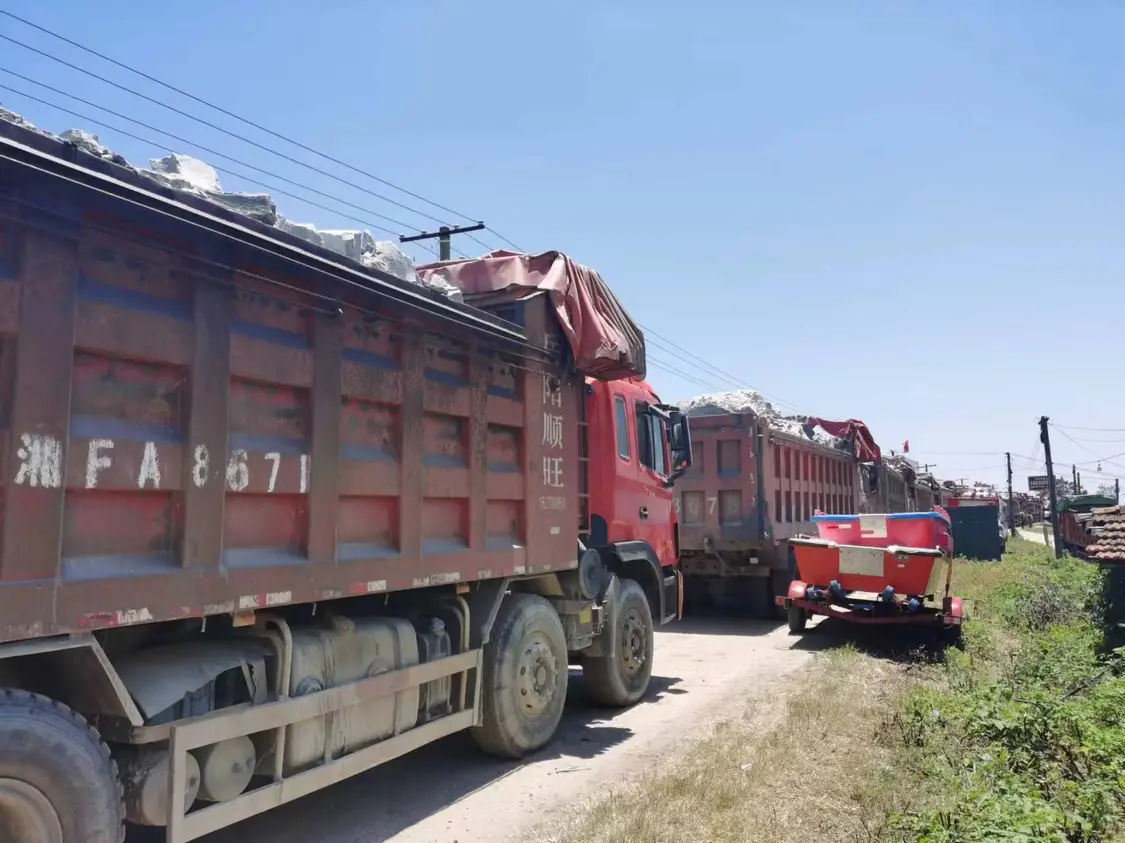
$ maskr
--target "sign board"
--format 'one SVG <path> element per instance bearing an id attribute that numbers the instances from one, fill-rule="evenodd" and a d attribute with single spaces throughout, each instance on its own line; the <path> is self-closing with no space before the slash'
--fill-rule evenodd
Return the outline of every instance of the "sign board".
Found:
<path id="1" fill-rule="evenodd" d="M 1049 488 L 1049 476 L 1045 475 L 1040 476 L 1028 476 L 1028 486 L 1029 492 L 1036 492 L 1047 491 Z"/>

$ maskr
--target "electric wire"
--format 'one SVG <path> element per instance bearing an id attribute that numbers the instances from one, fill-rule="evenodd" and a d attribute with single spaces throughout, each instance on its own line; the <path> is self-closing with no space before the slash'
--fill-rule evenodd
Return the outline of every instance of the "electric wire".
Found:
<path id="1" fill-rule="evenodd" d="M 361 190 L 377 198 L 438 223 L 445 224 L 444 220 L 381 194 L 353 184 L 335 175 L 169 104 L 5 34 L 0 33 L 0 38 L 57 63 L 281 158 L 347 185 Z M 468 219 L 473 218 L 319 151 L 180 88 L 39 25 L 1 9 L 0 13 L 164 87 L 282 140 L 349 169 L 451 214 Z M 9 74 L 143 127 L 256 171 L 410 229 L 408 224 L 235 158 L 212 148 L 127 116 L 23 75 L 4 69 Z M 641 326 L 643 330 L 671 345 L 682 354 L 673 356 L 706 374 L 718 375 L 750 390 L 754 388 L 652 329 Z M 167 147 L 6 86 L 0 86 L 16 94 L 33 100 L 162 149 Z M 229 174 L 335 213 L 340 212 L 226 169 Z M 705 388 L 718 389 L 707 380 L 689 375 L 679 369 L 653 361 L 657 366 Z M 390 230 L 346 214 L 341 215 L 388 234 L 394 234 Z M 797 410 L 796 406 L 756 389 L 775 403 Z M 517 244 L 489 227 L 491 233 L 518 251 Z M 470 235 L 470 239 L 488 250 L 488 244 Z M 685 360 L 682 355 L 692 358 L 696 363 Z"/>
<path id="2" fill-rule="evenodd" d="M 84 227 L 151 249 L 155 248 L 167 255 L 182 259 L 175 269 L 185 277 L 269 298 L 303 311 L 317 313 L 332 317 L 340 317 L 344 310 L 354 311 L 368 317 L 376 317 L 393 326 L 388 335 L 401 340 L 415 336 L 411 329 L 417 324 L 411 320 L 393 316 L 385 311 L 368 309 L 324 294 L 290 285 L 273 277 L 173 248 L 165 244 L 155 244 L 150 240 L 130 235 L 117 229 L 86 220 Z M 219 270 L 226 274 L 254 280 L 295 294 L 295 298 L 287 298 L 265 292 L 211 273 L 198 271 L 193 266 Z M 516 364 L 517 360 L 526 363 L 543 363 L 542 350 L 528 346 L 533 355 L 504 348 L 500 353 L 506 364 L 524 371 L 538 371 Z M 0 210 L 0 220 L 9 220 L 17 225 L 53 235 L 59 235 L 59 229 L 46 223 L 36 222 L 21 216 Z M 16 199 L 9 201 L 44 214 L 51 213 L 47 209 L 25 200 Z M 315 300 L 321 304 L 310 304 L 308 300 Z"/>
<path id="3" fill-rule="evenodd" d="M 689 374 L 678 368 L 653 357 L 650 353 L 646 357 L 647 362 L 658 368 L 669 372 L 706 389 L 721 391 L 721 388 L 690 374 Z"/>
<path id="4" fill-rule="evenodd" d="M 368 213 L 372 216 L 408 228 L 408 224 L 375 212 L 311 187 L 234 158 L 204 145 L 158 128 L 76 96 L 67 93 L 0 67 L 0 72 L 8 73 L 117 117 L 237 164 L 265 174 L 291 185 L 298 187 Z M 0 83 L 0 89 L 38 103 L 172 154 L 175 150 L 166 145 L 37 96 Z M 354 216 L 342 211 L 230 169 L 214 166 L 216 171 L 238 178 L 266 189 L 298 200 L 367 226 L 373 230 L 398 237 L 398 233 L 365 219 Z M 418 246 L 437 257 L 439 253 L 431 246 L 419 242 Z"/>
<path id="5" fill-rule="evenodd" d="M 328 171 L 302 161 L 188 112 L 115 81 L 0 32 L 0 38 L 125 92 L 248 144 L 256 148 L 360 191 L 400 208 L 442 225 L 448 224 L 446 221 L 377 192 L 351 182 Z"/>
<path id="6" fill-rule="evenodd" d="M 176 93 L 289 144 L 374 181 L 456 217 L 475 222 L 476 218 L 410 190 L 392 181 L 335 157 L 284 134 L 170 83 L 142 70 L 7 10 L 0 9 L 0 14 L 96 57 L 166 89 Z M 522 251 L 515 243 L 491 227 L 485 227 L 488 231 L 504 243 L 517 251 Z M 493 247 L 473 235 L 467 234 L 470 239 L 489 251 L 494 251 Z M 440 219 L 429 217 L 433 221 L 441 223 Z"/>
<path id="7" fill-rule="evenodd" d="M 413 192 L 390 181 L 311 147 L 303 143 L 229 110 L 195 94 L 164 81 L 148 73 L 116 59 L 9 11 L 0 9 L 1 14 L 156 84 L 181 95 L 303 150 L 375 181 L 454 216 L 475 222 L 474 218 Z M 493 231 L 501 239 L 511 243 Z"/>
<path id="8" fill-rule="evenodd" d="M 1121 470 L 1125 470 L 1125 466 L 1112 461 L 1115 457 L 1125 456 L 1125 454 L 1115 454 L 1110 457 L 1104 457 L 1100 456 L 1094 451 L 1072 437 L 1064 429 L 1056 428 L 1062 436 L 1083 450 L 1092 455 L 1096 459 L 1084 464 L 1090 464 L 1094 462 L 1100 462 L 1112 466 Z M 1051 427 L 1055 427 L 1052 423 Z"/>
<path id="9" fill-rule="evenodd" d="M 1125 433 L 1125 428 L 1110 428 L 1088 427 L 1058 424 L 1054 422 L 1049 422 L 1050 426 L 1060 430 L 1074 430 L 1091 432 Z"/>
<path id="10" fill-rule="evenodd" d="M 211 154 L 298 187 L 368 213 L 374 216 L 408 228 L 406 223 L 377 213 L 312 187 L 290 179 L 228 155 L 205 145 L 154 126 L 10 70 L 0 66 L 0 71 L 150 130 Z M 1 89 L 70 115 L 80 120 L 96 125 L 164 151 L 173 152 L 170 147 L 117 126 L 4 84 L 0 83 Z M 304 202 L 391 235 L 396 233 L 371 221 L 348 214 L 287 190 L 227 168 L 215 167 L 217 171 L 236 177 L 269 190 Z M 669 372 L 706 389 L 721 390 L 714 384 L 650 355 L 648 360 L 657 368 Z M 424 244 L 418 245 L 436 257 L 436 250 Z M 680 360 L 673 351 L 672 356 Z"/>
<path id="11" fill-rule="evenodd" d="M 25 168 L 143 209 L 147 212 L 170 218 L 222 238 L 232 240 L 257 251 L 261 251 L 305 269 L 329 275 L 347 287 L 369 291 L 371 287 L 357 279 L 364 278 L 369 283 L 376 280 L 359 270 L 289 246 L 286 250 L 289 254 L 274 251 L 258 243 L 242 238 L 231 232 L 212 229 L 201 223 L 161 208 L 155 208 L 136 199 L 116 194 L 104 188 L 82 182 L 77 179 L 13 157 L 0 152 L 0 159 Z M 388 286 L 398 286 L 403 295 L 399 301 L 403 306 L 414 309 L 424 309 L 431 313 L 453 310 L 461 320 L 467 315 L 457 307 L 409 290 L 409 283 L 396 279 L 397 284 Z M 298 260 L 296 255 L 310 258 L 325 266 L 317 267 Z M 492 329 L 491 321 L 468 314 L 468 319 L 472 322 L 487 324 Z M 196 214 L 212 219 L 219 219 L 201 211 L 191 208 Z M 540 351 L 524 343 L 518 344 L 535 353 Z M 37 207 L 25 200 L 16 199 L 16 203 Z M 50 214 L 50 209 L 38 207 L 39 211 Z M 100 176 L 109 182 L 114 180 Z M 425 307 L 418 301 L 426 301 Z"/>
<path id="12" fill-rule="evenodd" d="M 41 25 L 1 8 L 0 14 L 25 25 L 269 135 L 452 215 L 470 220 L 476 219 L 383 178 L 325 153 L 197 95 Z M 0 33 L 0 38 L 124 92 L 144 100 L 266 152 L 439 224 L 447 224 L 443 219 L 346 180 L 336 175 L 172 105 L 13 37 Z M 800 412 L 798 407 L 752 386 L 654 330 L 640 324 L 642 330 L 675 349 L 680 353 L 666 349 L 677 361 L 697 370 L 708 377 L 697 377 L 658 360 L 652 360 L 655 365 L 707 389 L 720 389 L 708 379 L 717 376 L 729 382 L 757 392 L 777 404 Z M 4 71 L 20 78 L 179 141 L 280 180 L 406 228 L 414 227 L 340 198 L 231 157 L 209 147 L 196 143 L 11 71 Z M 228 170 L 222 171 L 336 214 L 392 235 L 390 230 Z M 156 147 L 166 149 L 161 145 L 7 87 L 12 92 L 40 102 Z M 487 231 L 517 251 L 522 251 L 513 241 L 488 226 Z M 470 234 L 468 238 L 488 250 L 493 250 L 487 243 Z M 468 257 L 458 250 L 459 256 Z"/>

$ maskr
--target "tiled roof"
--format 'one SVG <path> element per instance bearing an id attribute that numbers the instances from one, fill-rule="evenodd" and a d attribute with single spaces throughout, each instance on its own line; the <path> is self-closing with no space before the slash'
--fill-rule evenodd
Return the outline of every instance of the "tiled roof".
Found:
<path id="1" fill-rule="evenodd" d="M 1119 505 L 1105 508 L 1094 509 L 1088 528 L 1093 537 L 1085 549 L 1090 558 L 1102 562 L 1125 563 L 1125 508 Z"/>

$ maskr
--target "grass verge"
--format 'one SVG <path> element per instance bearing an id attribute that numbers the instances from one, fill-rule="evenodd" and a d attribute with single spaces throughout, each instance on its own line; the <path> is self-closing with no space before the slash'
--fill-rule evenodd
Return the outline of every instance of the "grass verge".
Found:
<path id="1" fill-rule="evenodd" d="M 1125 683 L 1121 653 L 1106 651 L 1100 627 L 1102 584 L 1098 568 L 1076 560 L 1055 561 L 1046 548 L 1014 538 L 1001 563 L 957 562 L 955 592 L 967 598 L 971 619 L 965 630 L 964 651 L 951 650 L 941 659 L 915 652 L 892 654 L 840 627 L 809 633 L 827 638 L 825 653 L 773 699 L 774 714 L 746 705 L 668 767 L 598 799 L 555 838 L 560 843 L 773 843 L 833 841 L 955 843 L 1001 841 L 1039 843 L 1099 843 L 1116 840 L 1125 824 Z"/>

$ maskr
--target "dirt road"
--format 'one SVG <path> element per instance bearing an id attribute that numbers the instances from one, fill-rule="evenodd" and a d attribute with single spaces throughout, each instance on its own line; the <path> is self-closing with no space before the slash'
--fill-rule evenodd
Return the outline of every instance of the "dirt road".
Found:
<path id="1" fill-rule="evenodd" d="M 1047 545 L 1051 545 L 1051 538 L 1045 537 L 1041 529 L 1022 528 L 1018 530 L 1019 535 L 1025 539 L 1037 543 Z"/>
<path id="2" fill-rule="evenodd" d="M 583 703 L 581 671 L 573 671 L 571 701 L 554 744 L 522 765 L 484 759 L 462 734 L 204 839 L 202 843 L 471 843 L 500 843 L 519 839 L 541 822 L 553 822 L 583 797 L 596 795 L 602 788 L 661 765 L 675 743 L 704 729 L 708 722 L 723 715 L 726 702 L 768 692 L 776 679 L 809 661 L 817 635 L 803 643 L 789 636 L 784 626 L 743 620 L 686 620 L 657 633 L 656 666 L 650 697 L 629 711 L 607 713 Z M 133 833 L 127 843 L 148 843 L 148 836 Z"/>

